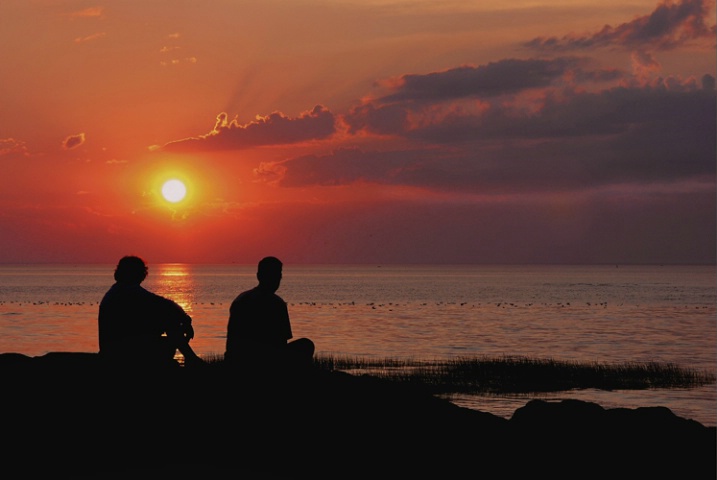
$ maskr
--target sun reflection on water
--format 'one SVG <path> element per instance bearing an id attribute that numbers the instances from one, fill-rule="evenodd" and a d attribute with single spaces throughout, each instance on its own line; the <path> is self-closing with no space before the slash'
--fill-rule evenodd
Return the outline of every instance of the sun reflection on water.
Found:
<path id="1" fill-rule="evenodd" d="M 191 315 L 195 301 L 196 283 L 193 275 L 192 275 L 192 265 L 178 264 L 160 264 L 153 267 L 154 271 L 150 273 L 151 279 L 151 285 L 147 285 L 153 292 L 177 302 L 187 313 Z"/>

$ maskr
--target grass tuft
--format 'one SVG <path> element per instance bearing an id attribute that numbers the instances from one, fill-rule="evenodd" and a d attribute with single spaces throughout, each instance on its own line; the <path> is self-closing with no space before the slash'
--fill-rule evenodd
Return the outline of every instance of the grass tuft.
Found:
<path id="1" fill-rule="evenodd" d="M 357 375 L 369 375 L 422 389 L 434 394 L 504 394 L 566 391 L 574 389 L 633 390 L 664 388 L 691 388 L 715 383 L 715 373 L 680 367 L 671 363 L 645 362 L 609 363 L 565 361 L 519 357 L 461 357 L 452 359 L 430 361 L 409 359 L 373 358 L 317 354 L 314 360 L 315 367 L 330 371 L 340 371 Z"/>

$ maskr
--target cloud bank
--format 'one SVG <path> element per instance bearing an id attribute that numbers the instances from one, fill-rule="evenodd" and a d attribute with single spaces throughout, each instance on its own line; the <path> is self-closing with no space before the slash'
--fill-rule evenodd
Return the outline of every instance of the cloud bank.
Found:
<path id="1" fill-rule="evenodd" d="M 166 151 L 179 151 L 183 152 L 196 151 L 238 150 L 267 145 L 280 145 L 293 144 L 307 141 L 324 139 L 332 135 L 336 129 L 334 115 L 325 107 L 317 105 L 312 110 L 305 112 L 294 118 L 289 117 L 280 112 L 275 112 L 266 116 L 257 116 L 254 121 L 241 125 L 236 118 L 230 121 L 224 111 L 217 116 L 216 123 L 211 132 L 196 137 L 174 141 L 167 144 L 162 148 Z"/>

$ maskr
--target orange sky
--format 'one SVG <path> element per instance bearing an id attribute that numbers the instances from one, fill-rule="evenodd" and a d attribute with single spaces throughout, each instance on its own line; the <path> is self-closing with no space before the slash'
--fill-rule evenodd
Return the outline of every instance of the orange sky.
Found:
<path id="1" fill-rule="evenodd" d="M 714 263 L 716 250 L 716 45 L 714 0 L 650 1 L 490 1 L 368 0 L 147 2 L 4 0 L 0 5 L 1 76 L 0 101 L 0 263 L 51 262 L 114 262 L 124 254 L 138 254 L 151 262 L 254 263 L 263 255 L 275 255 L 290 263 Z M 175 205 L 161 198 L 161 184 L 170 177 L 184 180 L 189 194 Z"/>

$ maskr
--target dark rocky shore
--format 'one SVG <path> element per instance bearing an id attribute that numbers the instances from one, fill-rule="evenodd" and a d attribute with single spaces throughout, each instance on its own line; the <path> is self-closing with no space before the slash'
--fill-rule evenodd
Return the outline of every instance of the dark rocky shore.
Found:
<path id="1" fill-rule="evenodd" d="M 94 353 L 52 353 L 38 358 L 10 352 L 0 355 L 3 408 L 3 470 L 21 478 L 124 478 L 142 475 L 164 478 L 407 478 L 412 477 L 467 478 L 608 478 L 612 479 L 717 478 L 717 429 L 677 416 L 667 408 L 605 409 L 594 403 L 578 401 L 549 402 L 530 401 L 509 419 L 460 407 L 429 395 L 368 376 L 354 376 L 339 372 L 310 371 L 294 377 L 256 376 L 231 370 L 220 364 L 158 372 L 117 372 L 102 366 Z"/>

